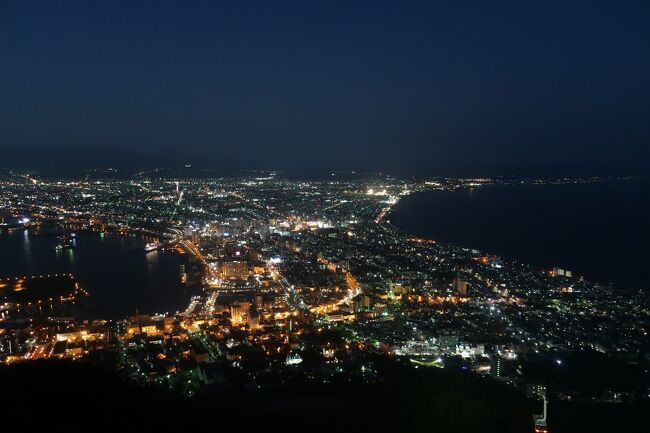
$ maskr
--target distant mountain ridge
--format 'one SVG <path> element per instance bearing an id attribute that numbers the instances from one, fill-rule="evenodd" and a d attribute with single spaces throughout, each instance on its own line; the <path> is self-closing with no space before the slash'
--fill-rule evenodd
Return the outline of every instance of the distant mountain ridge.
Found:
<path id="1" fill-rule="evenodd" d="M 443 164 L 436 161 L 415 166 L 394 161 L 387 161 L 385 166 L 375 166 L 365 161 L 349 161 L 339 164 L 335 161 L 324 165 L 319 161 L 300 162 L 287 158 L 282 162 L 264 161 L 264 155 L 257 158 L 233 154 L 226 148 L 216 148 L 207 153 L 190 148 L 178 149 L 163 149 L 151 152 L 121 148 L 114 148 L 95 146 L 72 146 L 27 148 L 16 146 L 0 146 L 0 170 L 12 170 L 37 176 L 59 178 L 80 178 L 91 172 L 97 173 L 110 168 L 114 169 L 113 176 L 130 176 L 140 171 L 163 167 L 169 169 L 158 175 L 169 177 L 201 177 L 241 175 L 252 170 L 269 170 L 281 172 L 290 177 L 317 179 L 330 178 L 333 172 L 385 173 L 406 178 L 429 178 L 439 176 L 462 177 L 490 177 L 494 176 L 545 177 L 634 176 L 647 176 L 650 171 L 650 162 L 640 159 L 632 163 L 597 164 L 579 161 L 501 163 L 492 161 L 477 162 L 457 161 Z"/>
<path id="2" fill-rule="evenodd" d="M 106 169 L 110 168 L 120 171 L 133 171 L 139 169 L 147 169 L 173 164 L 172 158 L 166 155 L 153 155 L 142 152 L 126 149 L 111 149 L 103 147 L 83 146 L 31 148 L 27 149 L 16 146 L 1 146 L 0 151 L 0 168 L 14 170 L 39 176 L 76 177 L 83 175 L 91 169 Z"/>

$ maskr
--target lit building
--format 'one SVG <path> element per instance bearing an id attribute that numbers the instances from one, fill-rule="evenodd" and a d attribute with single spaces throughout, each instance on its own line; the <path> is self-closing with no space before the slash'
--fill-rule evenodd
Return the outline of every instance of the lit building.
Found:
<path id="1" fill-rule="evenodd" d="M 467 293 L 467 282 L 463 280 L 458 276 L 456 276 L 453 281 L 454 288 L 456 292 L 462 295 L 468 294 Z"/>
<path id="2" fill-rule="evenodd" d="M 248 277 L 250 272 L 249 267 L 247 263 L 242 261 L 229 261 L 222 264 L 220 268 L 220 273 L 222 278 L 228 278 L 243 279 Z"/>
<path id="3" fill-rule="evenodd" d="M 249 320 L 250 302 L 240 302 L 236 301 L 231 306 L 231 324 L 234 326 L 238 326 L 247 324 Z"/>

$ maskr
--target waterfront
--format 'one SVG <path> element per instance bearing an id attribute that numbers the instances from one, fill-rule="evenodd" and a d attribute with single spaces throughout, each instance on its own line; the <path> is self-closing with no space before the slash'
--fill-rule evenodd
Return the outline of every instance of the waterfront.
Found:
<path id="1" fill-rule="evenodd" d="M 445 243 L 476 249 L 545 268 L 558 267 L 570 270 L 590 280 L 605 283 L 612 283 L 615 287 L 650 288 L 650 275 L 647 271 L 646 249 L 650 242 L 650 229 L 647 224 L 650 219 L 650 180 L 615 181 L 606 181 L 584 184 L 493 186 L 452 191 L 430 191 L 409 196 L 400 201 L 390 216 L 390 221 L 403 231 Z"/>
<path id="2" fill-rule="evenodd" d="M 281 392 L 340 384 L 367 389 L 395 378 L 399 384 L 410 374 L 460 372 L 473 381 L 490 375 L 487 387 L 509 384 L 518 390 L 517 417 L 526 424 L 540 410 L 539 395 L 547 395 L 555 418 L 557 402 L 569 400 L 605 403 L 644 402 L 647 389 L 647 295 L 610 289 L 565 274 L 541 272 L 521 263 L 478 256 L 448 233 L 451 244 L 425 242 L 390 223 L 417 194 L 409 197 L 410 191 L 445 190 L 445 195 L 478 204 L 474 208 L 435 203 L 438 212 L 457 219 L 452 209 L 461 209 L 476 228 L 502 225 L 510 230 L 541 231 L 539 211 L 568 215 L 579 209 L 574 217 L 605 239 L 611 214 L 618 212 L 639 224 L 645 218 L 634 198 L 643 197 L 644 189 L 623 188 L 618 184 L 585 185 L 586 179 L 512 179 L 530 186 L 504 186 L 502 180 L 440 179 L 418 182 L 388 177 L 310 182 L 257 174 L 249 178 L 44 181 L 8 176 L 0 185 L 0 249 L 1 271 L 9 302 L 0 305 L 0 364 L 63 359 L 99 362 L 134 383 L 187 396 L 223 396 L 221 384 L 243 392 Z M 156 240 L 133 233 L 170 234 L 166 244 L 180 252 L 145 252 L 145 245 Z M 71 273 L 90 296 L 54 284 L 51 273 Z M 508 209 L 523 225 L 511 224 L 493 208 Z M 548 252 L 551 262 L 579 273 L 580 269 Z M 512 416 L 494 396 L 497 389 L 484 393 L 500 403 L 490 413 Z M 179 284 L 181 263 L 185 265 L 189 290 Z M 414 210 L 428 224 L 434 210 Z M 606 212 L 600 209 L 603 196 L 611 200 Z M 118 324 L 93 319 L 122 318 Z M 486 243 L 485 251 L 496 252 L 498 246 Z M 626 372 L 602 376 L 601 371 Z M 48 302 L 60 298 L 54 309 Z M 538 197 L 533 191 L 549 191 Z"/>
<path id="3" fill-rule="evenodd" d="M 56 236 L 32 230 L 18 230 L 0 233 L 0 278 L 62 273 L 70 273 L 75 275 L 81 286 L 90 293 L 88 305 L 81 314 L 93 318 L 107 318 L 118 319 L 135 314 L 136 308 L 141 313 L 168 312 L 185 309 L 188 295 L 180 282 L 180 266 L 185 258 L 174 252 L 156 251 L 145 253 L 144 246 L 150 239 L 137 235 L 125 235 L 91 232 L 76 232 L 76 247 L 59 250 L 55 247 L 61 242 Z"/>

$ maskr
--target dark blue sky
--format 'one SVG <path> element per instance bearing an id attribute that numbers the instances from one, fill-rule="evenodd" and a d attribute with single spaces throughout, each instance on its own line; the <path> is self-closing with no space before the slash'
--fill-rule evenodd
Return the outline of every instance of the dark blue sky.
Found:
<path id="1" fill-rule="evenodd" d="M 382 169 L 404 174 L 475 170 L 487 167 L 538 169 L 557 165 L 607 167 L 650 166 L 650 1 L 576 1 L 352 2 L 316 1 L 142 2 L 0 1 L 0 145 L 25 147 L 92 146 L 135 149 L 148 153 L 158 152 L 207 165 L 224 163 L 241 168 L 272 168 L 288 170 Z"/>

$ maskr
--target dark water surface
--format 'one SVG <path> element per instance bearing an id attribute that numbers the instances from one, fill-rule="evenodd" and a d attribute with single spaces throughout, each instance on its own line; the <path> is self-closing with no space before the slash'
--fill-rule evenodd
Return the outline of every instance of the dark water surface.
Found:
<path id="1" fill-rule="evenodd" d="M 180 282 L 180 266 L 183 259 L 178 253 L 157 251 L 145 254 L 144 247 L 149 240 L 135 235 L 102 234 L 91 232 L 76 232 L 76 249 L 55 250 L 59 240 L 54 235 L 39 235 L 37 231 L 18 230 L 0 233 L 0 278 L 55 273 L 71 273 L 75 275 L 81 286 L 90 293 L 90 308 L 83 314 L 93 318 L 122 318 L 135 313 L 136 307 L 141 314 L 181 310 L 185 308 L 188 295 Z"/>
<path id="2" fill-rule="evenodd" d="M 587 184 L 500 186 L 492 186 L 469 190 L 424 192 L 407 197 L 397 205 L 389 220 L 403 231 L 438 241 L 476 249 L 545 268 L 556 266 L 573 271 L 589 280 L 613 284 L 617 287 L 650 289 L 650 180 L 612 181 Z"/>

